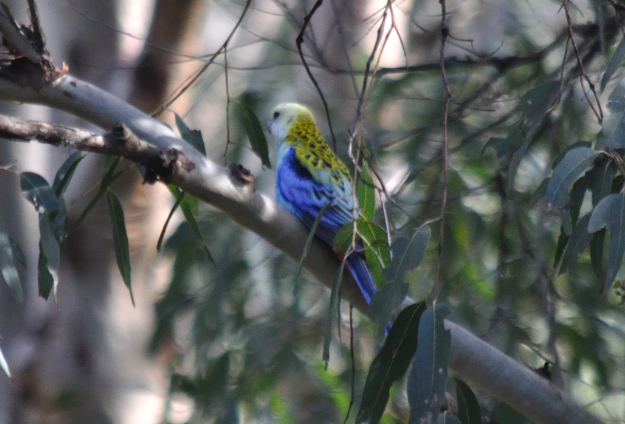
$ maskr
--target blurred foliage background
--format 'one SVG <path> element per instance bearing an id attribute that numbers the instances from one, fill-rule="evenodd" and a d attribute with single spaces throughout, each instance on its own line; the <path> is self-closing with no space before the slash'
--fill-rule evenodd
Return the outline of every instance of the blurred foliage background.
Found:
<path id="1" fill-rule="evenodd" d="M 544 197 L 545 181 L 569 147 L 593 143 L 610 113 L 607 100 L 623 76 L 618 47 L 623 40 L 624 7 L 618 0 L 540 1 L 467 0 L 446 2 L 448 35 L 443 51 L 446 85 L 441 72 L 441 4 L 436 1 L 325 1 L 313 15 L 303 36 L 302 53 L 319 88 L 313 84 L 297 51 L 296 39 L 315 2 L 274 0 L 242 1 L 52 1 L 38 4 L 54 63 L 67 62 L 71 73 L 103 87 L 147 111 L 155 111 L 196 69 L 210 64 L 161 118 L 173 126 L 176 111 L 190 128 L 201 130 L 209 158 L 222 164 L 239 163 L 254 172 L 258 192 L 273 193 L 273 174 L 250 150 L 236 102 L 245 103 L 264 122 L 275 103 L 292 100 L 310 106 L 329 142 L 334 132 L 337 153 L 349 164 L 348 137 L 356 132 L 370 152 L 369 164 L 381 177 L 376 219 L 394 238 L 412 235 L 422 222 L 431 220 L 432 235 L 422 264 L 410 274 L 410 297 L 426 300 L 437 274 L 439 241 L 443 246 L 439 301 L 450 306 L 452 320 L 533 369 L 551 362 L 553 380 L 607 422 L 625 422 L 625 323 L 621 272 L 607 293 L 586 249 L 563 267 L 562 253 L 569 237 L 563 225 L 592 209 L 589 191 L 578 189 L 579 211 L 552 210 Z M 215 263 L 209 262 L 181 215 L 170 225 L 163 250 L 156 254 L 156 241 L 174 200 L 164 187 L 145 187 L 133 166 L 124 164 L 124 180 L 112 188 L 122 200 L 130 233 L 135 309 L 114 265 L 107 213 L 96 210 L 68 240 L 61 267 L 58 304 L 37 298 L 37 219 L 21 195 L 15 175 L 0 171 L 1 215 L 5 227 L 26 253 L 27 266 L 19 270 L 26 301 L 17 305 L 5 284 L 0 285 L 0 345 L 14 374 L 13 381 L 0 375 L 0 422 L 181 423 L 185 422 L 318 423 L 343 421 L 353 399 L 352 422 L 368 367 L 380 346 L 375 324 L 343 304 L 340 332 L 333 340 L 327 372 L 320 357 L 330 292 L 310 278 L 293 294 L 297 264 L 216 210 L 198 203 L 196 217 Z M 70 152 L 4 142 L 0 147 L 0 163 L 21 171 L 32 170 L 50 179 Z M 79 216 L 100 178 L 99 157 L 86 157 L 66 197 L 70 216 Z M 42 107 L 3 104 L 3 114 L 83 126 L 76 119 Z M 484 394 L 477 393 L 485 416 L 503 423 L 524 423 L 528 420 Z M 408 407 L 403 380 L 393 391 L 383 423 L 407 422 Z M 448 157 L 444 241 L 439 235 L 445 153 Z M 27 22 L 23 2 L 7 2 L 18 21 Z M 328 104 L 329 123 L 319 90 Z M 242 22 L 223 48 L 242 14 Z"/>

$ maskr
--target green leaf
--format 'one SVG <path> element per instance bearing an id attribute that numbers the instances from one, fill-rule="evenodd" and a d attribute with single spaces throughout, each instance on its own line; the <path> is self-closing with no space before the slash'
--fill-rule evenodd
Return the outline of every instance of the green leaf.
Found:
<path id="1" fill-rule="evenodd" d="M 524 115 L 524 121 L 528 128 L 532 128 L 536 126 L 540 123 L 559 95 L 561 86 L 561 81 L 552 81 L 540 85 L 530 90 L 524 95 L 519 104 L 520 109 Z"/>
<path id="2" fill-rule="evenodd" d="M 110 155 L 105 158 L 103 170 L 103 175 L 100 183 L 100 187 L 98 192 L 90 202 L 75 222 L 69 228 L 66 233 L 68 235 L 74 232 L 79 226 L 98 202 L 106 193 L 108 189 L 119 176 L 121 176 L 121 172 L 115 173 L 115 170 L 121 158 L 120 156 L 114 156 Z"/>
<path id="3" fill-rule="evenodd" d="M 253 151 L 258 155 L 264 167 L 271 168 L 268 150 L 267 141 L 265 137 L 263 128 L 253 110 L 240 101 L 236 102 L 238 112 L 237 116 L 239 121 L 243 127 L 249 139 Z"/>
<path id="4" fill-rule="evenodd" d="M 602 152 L 589 148 L 576 148 L 568 152 L 563 159 L 554 170 L 546 191 L 546 195 L 549 200 L 549 208 L 560 209 L 566 207 L 569 201 L 569 188 L 576 180 L 592 167 L 595 160 Z"/>
<path id="5" fill-rule="evenodd" d="M 593 206 L 597 206 L 598 202 L 612 192 L 612 183 L 617 171 L 617 167 L 613 161 L 606 157 L 607 160 L 603 161 L 595 170 L 595 174 L 592 183 L 592 200 Z"/>
<path id="6" fill-rule="evenodd" d="M 610 238 L 608 256 L 608 265 L 604 289 L 603 291 L 609 290 L 620 268 L 625 250 L 625 194 L 621 193 L 607 196 L 600 201 L 593 211 L 588 226 L 588 231 L 592 233 L 596 232 L 603 228 L 607 228 L 610 233 Z"/>
<path id="7" fill-rule="evenodd" d="M 405 297 L 407 293 L 409 285 L 405 280 L 407 272 L 417 267 L 423 258 L 429 240 L 431 235 L 431 229 L 427 226 L 423 226 L 417 231 L 410 240 L 402 237 L 393 242 L 391 247 L 392 253 L 392 260 L 389 266 L 381 272 L 387 284 L 374 294 L 371 300 L 370 309 L 371 313 L 378 318 L 378 334 L 381 336 L 391 318 L 393 310 L 399 306 Z"/>
<path id="8" fill-rule="evenodd" d="M 0 367 L 2 368 L 9 378 L 11 378 L 11 373 L 7 362 L 4 356 L 1 347 L 0 350 Z"/>
<path id="9" fill-rule="evenodd" d="M 129 252 L 129 246 L 125 224 L 124 213 L 120 203 L 116 196 L 112 192 L 108 191 L 107 200 L 108 207 L 111 220 L 113 237 L 113 242 L 117 264 L 125 284 L 129 290 L 133 306 L 135 305 L 131 282 L 131 268 Z"/>
<path id="10" fill-rule="evenodd" d="M 392 246 L 393 258 L 391 263 L 383 272 L 384 277 L 387 282 L 403 280 L 407 272 L 417 267 L 423 259 L 428 242 L 431 236 L 431 230 L 429 226 L 422 226 L 414 234 L 410 240 L 402 237 L 396 240 Z"/>
<path id="11" fill-rule="evenodd" d="M 368 221 L 373 221 L 375 209 L 375 190 L 372 178 L 368 171 L 368 166 L 363 163 L 362 171 L 359 175 L 359 178 L 357 186 L 357 196 L 362 216 Z"/>
<path id="12" fill-rule="evenodd" d="M 78 165 L 84 157 L 81 151 L 77 151 L 68 157 L 56 173 L 52 188 L 56 196 L 59 198 L 64 194 L 76 170 Z"/>
<path id="13" fill-rule="evenodd" d="M 540 185 L 536 190 L 528 202 L 527 209 L 531 209 L 537 204 L 539 200 L 546 196 L 547 185 L 548 186 L 550 182 L 550 178 L 546 178 L 546 179 L 542 181 Z"/>
<path id="14" fill-rule="evenodd" d="M 458 417 L 461 424 L 481 424 L 482 422 L 480 407 L 476 397 L 470 388 L 462 381 L 454 377 L 454 381 L 456 388 L 456 396 L 458 404 Z"/>
<path id="15" fill-rule="evenodd" d="M 335 316 L 339 316 L 340 312 L 339 309 L 339 293 L 344 271 L 346 267 L 346 257 L 344 257 L 338 273 L 331 290 L 330 299 L 326 322 L 322 360 L 327 364 L 330 358 L 330 345 L 332 337 L 332 329 Z"/>
<path id="16" fill-rule="evenodd" d="M 0 270 L 4 279 L 10 290 L 12 295 L 17 302 L 21 303 L 23 300 L 23 295 L 18 273 L 13 258 L 13 249 L 9 238 L 4 229 L 2 221 L 0 219 Z"/>
<path id="17" fill-rule="evenodd" d="M 377 259 L 382 266 L 387 267 L 390 260 L 388 241 L 386 231 L 379 225 L 369 222 L 363 218 L 356 220 L 356 230 L 357 234 L 356 241 L 361 242 L 365 249 L 370 249 L 374 252 Z M 354 222 L 349 222 L 341 228 L 335 237 L 334 242 L 333 249 L 337 255 L 342 256 L 352 250 L 353 235 L 354 227 Z"/>
<path id="18" fill-rule="evenodd" d="M 56 303 L 57 299 L 58 275 L 58 269 L 60 265 L 60 260 L 61 252 L 60 243 L 55 232 L 55 223 L 51 217 L 45 213 L 39 214 L 40 245 L 40 256 L 38 266 L 41 267 L 45 266 L 45 269 L 39 268 L 39 294 L 47 300 L 51 289 Z"/>
<path id="19" fill-rule="evenodd" d="M 171 184 L 169 187 L 171 193 L 178 199 L 170 212 L 170 218 L 179 205 L 187 222 L 206 257 L 211 263 L 215 264 L 215 262 L 206 243 L 195 218 L 195 213 L 197 213 L 197 204 L 194 197 L 186 193 Z M 161 232 L 161 236 L 157 245 L 157 249 L 160 249 L 161 241 L 165 231 L 169 218 Z"/>
<path id="20" fill-rule="evenodd" d="M 102 191 L 107 189 L 112 184 L 119 174 L 115 174 L 115 171 L 121 159 L 122 156 L 108 155 L 105 156 L 102 173 L 102 178 L 100 184 L 100 190 Z"/>
<path id="21" fill-rule="evenodd" d="M 383 345 L 370 366 L 363 390 L 362 398 L 356 420 L 357 423 L 366 422 L 372 424 L 378 423 L 382 416 L 389 398 L 389 394 L 392 384 L 403 377 L 411 362 L 417 349 L 418 331 L 420 319 L 427 306 L 423 303 L 409 305 L 400 313 L 391 328 Z"/>
<path id="22" fill-rule="evenodd" d="M 527 152 L 531 138 L 526 137 L 526 139 L 517 151 L 513 154 L 508 168 L 507 185 L 507 190 L 512 191 L 514 187 L 514 183 L 516 176 L 517 171 L 521 161 Z"/>
<path id="23" fill-rule="evenodd" d="M 60 209 L 60 205 L 58 200 L 54 193 L 45 179 L 39 175 L 31 172 L 24 172 L 20 174 L 20 184 L 22 192 L 28 201 L 33 204 L 37 212 L 41 214 L 46 213 L 53 217 L 57 215 Z"/>
<path id="24" fill-rule="evenodd" d="M 577 221 L 576 225 L 571 233 L 562 257 L 562 262 L 560 267 L 559 274 L 562 274 L 570 271 L 577 261 L 578 256 L 583 252 L 590 242 L 591 235 L 588 231 L 588 224 L 590 220 L 591 214 L 588 213 Z"/>
<path id="25" fill-rule="evenodd" d="M 175 120 L 177 128 L 182 138 L 190 144 L 197 150 L 205 156 L 206 154 L 205 146 L 202 135 L 200 130 L 192 130 L 187 126 L 179 115 L 175 113 Z"/>
<path id="26" fill-rule="evenodd" d="M 362 240 L 365 248 L 370 248 L 375 254 L 380 264 L 385 267 L 390 263 L 390 255 L 387 234 L 383 227 L 360 218 L 357 222 L 357 226 L 358 234 Z"/>
<path id="27" fill-rule="evenodd" d="M 42 251 L 47 260 L 48 266 L 55 270 L 59 268 L 60 264 L 60 247 L 59 242 L 54 233 L 54 225 L 50 220 L 46 214 L 39 214 L 39 220 L 40 238 Z"/>
<path id="28" fill-rule="evenodd" d="M 445 388 L 447 380 L 447 368 L 449 359 L 451 342 L 450 332 L 444 328 L 444 319 L 449 313 L 448 307 L 441 304 L 436 304 L 432 307 L 427 309 L 420 320 L 418 334 L 418 347 L 414 363 L 408 378 L 407 391 L 410 410 L 409 424 L 416 424 L 424 422 L 432 422 L 438 417 L 441 403 L 445 397 Z"/>
<path id="29" fill-rule="evenodd" d="M 510 134 L 510 137 L 523 137 L 523 142 L 518 149 L 512 156 L 508 169 L 507 186 L 507 191 L 512 191 L 514 187 L 514 183 L 519 166 L 528 149 L 537 128 L 560 93 L 561 81 L 552 81 L 538 86 L 530 90 L 524 95 L 519 104 L 519 109 L 523 113 L 523 117 L 521 121 Z"/>
<path id="30" fill-rule="evenodd" d="M 607 84 L 615 72 L 618 68 L 625 57 L 625 38 L 619 44 L 611 59 L 610 60 L 602 77 L 600 85 L 600 91 L 603 92 Z"/>
<path id="31" fill-rule="evenodd" d="M 524 139 L 524 135 L 522 131 L 517 127 L 511 131 L 507 138 L 498 138 L 494 137 L 488 140 L 485 144 L 482 149 L 482 156 L 487 149 L 491 148 L 495 151 L 498 158 L 500 158 L 506 155 L 514 152 L 520 148 L 523 143 Z"/>
<path id="32" fill-rule="evenodd" d="M 597 150 L 605 148 L 614 149 L 625 148 L 625 118 L 624 114 L 625 110 L 625 77 L 618 85 L 611 94 L 608 100 L 608 108 L 611 112 L 609 117 L 604 121 L 602 129 L 599 135 L 595 146 Z"/>
<path id="33" fill-rule="evenodd" d="M 596 277 L 598 281 L 603 281 L 606 277 L 606 271 L 604 266 L 604 262 L 603 258 L 604 254 L 604 246 L 605 238 L 607 231 L 606 229 L 603 229 L 593 234 L 590 243 L 590 250 L 591 266 Z"/>
<path id="34" fill-rule="evenodd" d="M 40 241 L 40 251 L 38 261 L 38 286 L 39 296 L 40 296 L 47 300 L 51 291 L 57 287 L 58 283 L 57 275 L 55 271 L 50 271 L 47 260 L 43 252 L 42 246 Z"/>

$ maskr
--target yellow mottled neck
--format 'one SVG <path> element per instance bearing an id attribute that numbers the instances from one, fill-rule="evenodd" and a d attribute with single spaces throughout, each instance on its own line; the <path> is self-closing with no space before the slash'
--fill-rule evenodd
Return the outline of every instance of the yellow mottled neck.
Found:
<path id="1" fill-rule="evenodd" d="M 345 177 L 348 177 L 348 170 L 342 162 L 332 151 L 319 132 L 313 118 L 304 114 L 300 114 L 290 128 L 284 140 L 295 148 L 297 158 L 311 170 L 331 170 L 333 174 L 338 173 Z"/>

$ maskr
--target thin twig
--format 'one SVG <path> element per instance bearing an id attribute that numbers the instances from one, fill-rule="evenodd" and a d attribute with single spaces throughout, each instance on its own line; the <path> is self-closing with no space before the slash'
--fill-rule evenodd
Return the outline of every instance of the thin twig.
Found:
<path id="1" fill-rule="evenodd" d="M 198 79 L 214 61 L 219 54 L 225 49 L 241 24 L 251 3 L 251 0 L 247 0 L 241 15 L 228 37 L 219 49 L 213 54 L 209 60 L 192 74 L 174 94 L 159 108 L 152 114 L 153 117 L 157 117 L 161 114 L 194 84 Z"/>
<path id="2" fill-rule="evenodd" d="M 439 55 L 441 74 L 445 89 L 446 94 L 446 98 L 443 115 L 443 177 L 443 191 L 441 201 L 441 207 L 439 219 L 438 261 L 435 281 L 432 290 L 432 298 L 436 302 L 440 287 L 440 277 L 442 269 L 445 230 L 445 217 L 447 198 L 448 150 L 448 119 L 449 107 L 451 99 L 451 93 L 448 82 L 445 67 L 444 53 L 446 41 L 449 35 L 449 30 L 446 19 L 447 13 L 445 0 L 440 0 L 442 16 L 441 19 L 441 43 Z"/>
<path id="3" fill-rule="evenodd" d="M 332 124 L 328 105 L 324 95 L 317 81 L 313 75 L 308 64 L 305 59 L 302 49 L 302 45 L 304 41 L 304 34 L 309 24 L 311 19 L 314 14 L 322 4 L 324 0 L 317 0 L 310 12 L 306 15 L 301 29 L 296 39 L 296 44 L 299 55 L 306 72 L 314 86 L 320 97 L 324 106 L 329 129 L 331 134 L 332 142 L 334 151 L 337 151 L 337 143 Z"/>
<path id="4" fill-rule="evenodd" d="M 355 375 L 356 371 L 355 362 L 354 337 L 353 314 L 353 307 L 350 303 L 349 310 L 350 339 L 350 346 L 351 368 L 351 392 L 350 401 L 346 415 L 343 424 L 346 424 L 351 412 L 352 408 L 354 404 L 355 384 Z"/>
<path id="5" fill-rule="evenodd" d="M 233 143 L 231 142 L 230 129 L 230 106 L 231 102 L 229 88 L 228 70 L 227 53 L 227 44 L 224 48 L 224 66 L 225 88 L 227 102 L 226 107 L 226 144 L 224 154 L 224 166 L 227 162 L 227 157 L 229 145 Z"/>
<path id="6" fill-rule="evenodd" d="M 595 87 L 594 82 L 593 84 L 585 71 L 582 59 L 574 37 L 572 22 L 572 19 L 570 13 L 569 0 L 564 0 L 563 3 L 565 11 L 570 40 L 575 52 L 578 65 L 581 71 L 580 78 L 580 84 L 585 97 L 586 97 L 588 103 L 598 120 L 600 125 L 603 121 L 603 114 L 601 106 Z M 586 80 L 587 83 L 594 96 L 597 108 L 596 109 L 583 86 L 583 80 Z"/>
<path id="7" fill-rule="evenodd" d="M 28 0 L 28 10 L 33 31 L 34 38 L 33 43 L 35 49 L 40 55 L 44 55 L 46 53 L 45 44 L 45 38 L 42 29 L 39 17 L 38 11 L 35 0 Z"/>

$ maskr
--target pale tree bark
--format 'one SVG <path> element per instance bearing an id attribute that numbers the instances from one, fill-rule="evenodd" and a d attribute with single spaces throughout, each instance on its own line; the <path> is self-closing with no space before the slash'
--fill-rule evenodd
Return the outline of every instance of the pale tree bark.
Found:
<path id="1" fill-rule="evenodd" d="M 74 137 L 69 134 L 60 141 L 78 148 L 109 153 L 113 151 L 148 166 L 164 181 L 175 185 L 223 211 L 236 222 L 254 232 L 294 259 L 299 261 L 308 235 L 306 230 L 297 219 L 266 196 L 255 191 L 250 176 L 240 167 L 222 167 L 210 161 L 177 136 L 167 127 L 113 96 L 69 75 L 64 75 L 52 79 L 37 89 L 15 83 L 9 77 L 0 78 L 0 100 L 43 104 L 74 114 L 107 130 L 122 121 L 143 143 L 131 137 L 119 137 L 119 126 L 107 137 L 87 136 Z M 564 392 L 523 365 L 516 362 L 448 320 L 445 326 L 451 331 L 452 341 L 449 368 L 471 385 L 482 390 L 507 403 L 537 423 L 597 423 L 601 421 L 575 402 Z M 304 263 L 305 268 L 321 282 L 331 287 L 341 265 L 330 249 L 315 239 Z M 346 272 L 340 296 L 368 315 L 368 307 L 353 279 Z M 51 140 L 35 130 L 31 138 L 59 144 L 59 139 Z M 7 127 L 29 127 L 29 123 L 9 123 Z M 19 140 L 26 138 L 23 134 L 12 138 Z M 33 75 L 36 80 L 41 80 L 42 76 Z M 154 156 L 154 150 L 162 153 Z M 0 28 L 4 32 L 12 29 Z M 10 136 L 6 130 L 4 136 Z"/>
<path id="2" fill-rule="evenodd" d="M 0 331 L 9 348 L 7 353 L 14 367 L 14 381 L 0 383 L 0 422 L 18 423 L 53 417 L 60 422 L 80 422 L 109 423 L 113 418 L 109 408 L 111 379 L 110 345 L 104 334 L 113 326 L 104 318 L 108 310 L 110 296 L 109 275 L 111 261 L 110 250 L 103 248 L 110 238 L 108 232 L 97 230 L 106 217 L 96 210 L 76 236 L 77 244 L 68 243 L 61 277 L 67 284 L 59 289 L 62 301 L 57 305 L 37 297 L 36 284 L 24 284 L 25 302 L 17 306 L 9 296 L 1 296 L 3 316 L 13 316 L 9 325 L 3 325 Z M 110 28 L 116 27 L 116 1 L 96 2 L 79 0 L 74 2 L 41 2 L 39 12 L 49 38 L 46 47 L 56 57 L 64 57 L 76 76 L 96 82 L 102 87 L 112 89 L 110 74 L 106 69 L 117 59 L 118 34 Z M 22 281 L 37 282 L 37 240 L 34 208 L 24 203 L 14 176 L 2 173 L 3 219 L 9 217 L 13 236 L 17 237 L 27 256 L 28 267 L 22 273 Z M 67 156 L 67 152 L 32 149 L 21 146 L 3 146 L 7 155 L 3 165 L 15 163 L 16 168 L 34 170 L 49 178 Z M 81 120 L 54 109 L 29 106 L 18 106 L 2 103 L 3 112 L 19 113 L 24 116 L 75 125 Z M 55 410 L 55 402 L 63 392 L 70 398 L 78 396 L 82 401 L 64 415 Z M 8 6 L 18 22 L 28 22 L 27 1 L 11 1 Z M 67 15 L 79 16 L 80 12 L 98 19 L 100 26 L 85 18 L 70 28 L 65 24 Z M 82 172 L 83 188 L 98 182 L 96 173 Z M 94 157 L 85 160 L 95 163 L 100 160 Z"/>
<path id="3" fill-rule="evenodd" d="M 115 191 L 124 207 L 132 254 L 133 290 L 139 300 L 134 307 L 119 275 L 112 249 L 110 224 L 106 206 L 98 205 L 65 245 L 58 305 L 44 301 L 31 291 L 27 293 L 25 306 L 16 305 L 9 296 L 2 296 L 3 311 L 12 311 L 1 324 L 0 333 L 6 341 L 14 375 L 14 383 L 0 384 L 0 412 L 0 422 L 16 423 L 44 417 L 62 422 L 123 423 L 154 423 L 161 419 L 167 385 L 166 368 L 159 357 L 149 357 L 146 353 L 154 322 L 154 300 L 163 288 L 165 275 L 156 275 L 156 242 L 171 203 L 169 192 L 162 186 L 142 186 L 142 179 L 132 162 L 120 165 L 128 170 L 115 185 Z M 172 81 L 171 75 L 184 75 L 174 66 L 161 66 L 179 60 L 172 52 L 167 60 L 154 61 L 150 67 L 133 67 L 161 76 L 157 79 L 133 74 L 131 70 L 111 72 L 115 68 L 129 67 L 119 61 L 118 2 L 85 0 L 72 2 L 42 2 L 38 6 L 50 43 L 46 45 L 53 56 L 66 58 L 72 73 L 120 95 L 133 88 L 129 101 L 149 111 L 155 109 L 178 81 Z M 172 14 L 172 2 L 160 1 L 155 7 L 155 19 L 146 43 L 152 50 L 175 52 L 184 44 L 187 53 L 194 53 L 197 24 L 202 16 L 198 1 L 178 2 L 177 14 Z M 3 199 L 7 199 L 10 188 L 12 200 L 3 202 L 8 225 L 25 227 L 15 233 L 25 235 L 18 241 L 29 252 L 27 275 L 22 281 L 36 282 L 37 242 L 36 227 L 32 209 L 25 205 L 15 178 L 5 173 L 3 181 Z M 92 155 L 84 159 L 82 170 L 70 197 L 77 197 L 98 184 L 102 156 Z M 29 170 L 36 170 L 46 176 L 52 175 L 68 154 L 54 149 L 44 156 L 38 151 L 29 161 Z M 38 119 L 75 124 L 85 121 L 56 109 L 39 109 Z M 18 22 L 28 21 L 24 1 L 10 6 Z M 70 398 L 70 407 L 54 410 L 54 403 L 63 392 Z M 89 199 L 84 198 L 73 203 L 69 214 L 75 219 Z M 177 34 L 167 39 L 159 38 L 169 28 Z M 76 17 L 77 24 L 67 27 L 67 15 Z M 26 214 L 15 214 L 16 208 L 23 208 Z M 1 164 L 12 163 L 11 156 Z M 187 25 L 191 17 L 195 25 Z M 14 157 L 25 156 L 17 152 Z"/>

